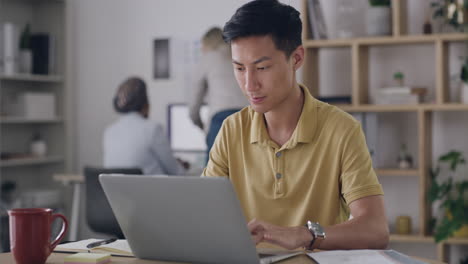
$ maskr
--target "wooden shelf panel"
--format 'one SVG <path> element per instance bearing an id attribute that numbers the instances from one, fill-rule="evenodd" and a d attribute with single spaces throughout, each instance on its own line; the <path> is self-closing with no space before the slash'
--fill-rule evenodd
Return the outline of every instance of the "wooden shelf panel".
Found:
<path id="1" fill-rule="evenodd" d="M 63 80 L 62 76 L 58 75 L 48 75 L 28 74 L 16 74 L 10 75 L 0 74 L 0 80 L 22 81 L 41 82 L 62 82 Z"/>
<path id="2" fill-rule="evenodd" d="M 368 104 L 364 105 L 335 105 L 345 111 L 350 112 L 403 112 L 418 111 L 418 110 L 423 108 L 423 105 L 379 105 Z"/>
<path id="3" fill-rule="evenodd" d="M 0 124 L 40 124 L 45 123 L 43 124 L 50 123 L 59 123 L 63 122 L 63 119 L 59 117 L 52 119 L 29 119 L 21 117 L 10 117 L 6 118 L 0 118 Z"/>
<path id="4" fill-rule="evenodd" d="M 446 104 L 440 104 L 426 105 L 425 110 L 440 111 L 468 111 L 468 104 L 450 103 Z"/>
<path id="5" fill-rule="evenodd" d="M 468 111 L 468 104 L 427 104 L 405 105 L 381 105 L 365 104 L 360 105 L 334 105 L 345 111 L 350 112 L 402 112 L 421 111 L 419 110 L 426 111 Z"/>
<path id="6" fill-rule="evenodd" d="M 450 238 L 442 243 L 444 243 L 444 244 L 461 245 L 468 245 L 468 237 L 466 238 Z"/>
<path id="7" fill-rule="evenodd" d="M 378 176 L 418 176 L 419 174 L 419 170 L 417 169 L 403 169 L 385 168 L 377 168 L 375 170 Z"/>
<path id="8" fill-rule="evenodd" d="M 390 237 L 390 241 L 393 242 L 399 242 L 418 243 L 435 243 L 434 237 L 432 236 L 409 235 L 407 235 L 391 234 Z M 466 238 L 450 238 L 441 242 L 441 243 L 445 244 L 458 245 L 468 245 L 468 237 Z"/>
<path id="9" fill-rule="evenodd" d="M 334 48 L 347 47 L 351 47 L 354 42 L 355 44 L 355 39 L 335 39 L 333 40 L 309 40 L 303 41 L 303 46 L 306 48 Z"/>
<path id="10" fill-rule="evenodd" d="M 59 163 L 64 161 L 64 158 L 60 156 L 46 156 L 48 157 L 36 158 L 24 158 L 18 159 L 4 160 L 0 161 L 0 167 L 4 168 L 5 167 L 18 167 L 23 166 L 42 165 L 55 163 Z"/>
<path id="11" fill-rule="evenodd" d="M 391 234 L 390 237 L 390 241 L 393 242 L 400 242 L 419 243 L 435 243 L 434 238 L 431 236 L 411 235 L 407 235 Z"/>
<path id="12" fill-rule="evenodd" d="M 360 45 L 364 46 L 373 45 L 390 45 L 413 44 L 432 44 L 438 41 L 449 42 L 455 42 L 468 41 L 468 34 L 456 33 L 451 33 L 449 34 L 442 34 L 420 35 L 407 35 L 396 37 L 391 36 L 381 37 L 368 37 L 360 38 L 340 39 L 318 40 L 308 40 L 304 41 L 304 47 L 309 48 L 320 48 L 343 47 L 350 47 L 353 45 Z"/>

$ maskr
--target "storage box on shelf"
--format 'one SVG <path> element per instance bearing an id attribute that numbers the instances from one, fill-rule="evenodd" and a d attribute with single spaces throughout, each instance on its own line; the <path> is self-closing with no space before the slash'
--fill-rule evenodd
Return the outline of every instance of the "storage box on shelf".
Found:
<path id="1" fill-rule="evenodd" d="M 325 49 L 349 49 L 351 54 L 351 74 L 352 78 L 351 99 L 351 104 L 336 105 L 343 110 L 351 113 L 356 112 L 374 112 L 378 113 L 393 112 L 402 112 L 415 113 L 417 117 L 417 157 L 418 169 L 401 170 L 396 168 L 380 168 L 375 170 L 379 176 L 405 176 L 418 177 L 419 194 L 418 198 L 419 210 L 419 231 L 414 235 L 391 235 L 391 242 L 435 243 L 433 238 L 430 234 L 428 223 L 431 218 L 431 208 L 426 195 L 429 184 L 429 170 L 432 159 L 432 141 L 433 113 L 439 111 L 468 111 L 468 105 L 449 102 L 449 85 L 448 62 L 449 44 L 459 42 L 468 42 L 468 34 L 458 33 L 423 35 L 406 35 L 406 0 L 392 0 L 392 13 L 393 31 L 392 36 L 378 37 L 369 37 L 341 39 L 312 40 L 308 22 L 308 13 L 307 0 L 303 0 L 302 16 L 303 26 L 303 44 L 306 51 L 306 57 L 303 69 L 303 82 L 311 91 L 314 96 L 321 96 L 319 84 L 320 69 L 319 64 L 319 53 Z M 380 105 L 370 104 L 369 95 L 369 49 L 376 46 L 409 45 L 429 45 L 434 46 L 434 66 L 432 74 L 435 76 L 434 103 L 426 103 L 403 105 Z M 439 260 L 446 261 L 447 257 L 446 245 L 451 245 L 455 244 L 468 245 L 468 239 L 460 238 L 450 238 L 437 246 Z"/>

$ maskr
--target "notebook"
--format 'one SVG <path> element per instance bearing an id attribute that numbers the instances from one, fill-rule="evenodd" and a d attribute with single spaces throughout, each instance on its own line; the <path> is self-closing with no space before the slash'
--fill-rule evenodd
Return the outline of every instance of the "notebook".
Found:
<path id="1" fill-rule="evenodd" d="M 101 174 L 99 179 L 113 211 L 134 255 L 138 258 L 171 261 L 205 263 L 257 263 L 272 263 L 279 260 L 301 254 L 302 251 L 273 254 L 260 258 L 258 257 L 255 245 L 247 228 L 246 219 L 241 210 L 240 204 L 230 181 L 223 177 L 191 177 L 154 175 L 156 176 Z"/>
<path id="2" fill-rule="evenodd" d="M 108 244 L 90 249 L 87 248 L 87 245 L 91 244 L 91 243 L 100 241 L 103 239 L 98 239 L 92 238 L 94 239 L 87 239 L 75 242 L 72 242 L 64 244 L 59 244 L 54 250 L 54 252 L 64 252 L 68 253 L 75 252 L 79 252 L 102 253 L 108 253 L 114 256 L 129 256 L 133 257 L 134 256 L 126 240 L 121 239 Z"/>

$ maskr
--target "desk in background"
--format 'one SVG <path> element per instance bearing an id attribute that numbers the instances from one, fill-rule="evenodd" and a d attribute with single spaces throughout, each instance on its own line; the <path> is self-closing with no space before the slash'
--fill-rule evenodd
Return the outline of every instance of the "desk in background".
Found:
<path id="1" fill-rule="evenodd" d="M 71 212 L 70 227 L 68 236 L 68 240 L 72 241 L 76 241 L 78 237 L 79 215 L 80 211 L 79 213 L 82 186 L 84 182 L 84 176 L 80 174 L 56 174 L 52 176 L 55 181 L 63 183 L 64 185 L 73 184 L 73 195 Z"/>

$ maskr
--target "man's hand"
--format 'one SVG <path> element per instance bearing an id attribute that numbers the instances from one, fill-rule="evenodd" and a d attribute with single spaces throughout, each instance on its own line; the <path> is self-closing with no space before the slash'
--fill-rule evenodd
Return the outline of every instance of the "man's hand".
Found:
<path id="1" fill-rule="evenodd" d="M 308 229 L 304 226 L 294 227 L 282 227 L 273 225 L 259 220 L 253 219 L 248 224 L 248 228 L 250 232 L 255 243 L 266 242 L 278 245 L 282 247 L 291 250 L 310 245 L 309 244 L 312 239 L 312 236 Z"/>

